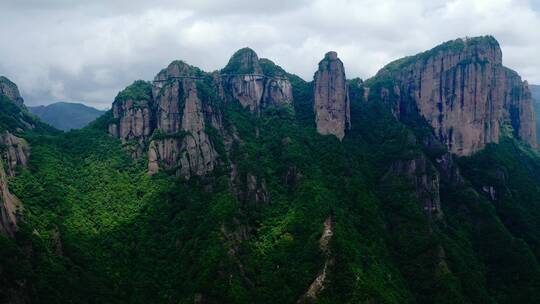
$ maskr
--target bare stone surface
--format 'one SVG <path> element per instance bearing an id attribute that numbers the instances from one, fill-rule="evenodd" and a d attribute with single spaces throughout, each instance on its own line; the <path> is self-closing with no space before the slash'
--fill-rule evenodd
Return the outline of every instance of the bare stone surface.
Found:
<path id="1" fill-rule="evenodd" d="M 113 103 L 112 111 L 113 113 L 113 117 L 119 121 L 116 123 L 109 125 L 109 133 L 118 138 L 125 144 L 130 141 L 134 141 L 138 144 L 132 149 L 132 156 L 136 158 L 141 157 L 143 153 L 144 141 L 148 139 L 153 131 L 152 118 L 152 114 L 150 109 L 151 101 L 149 100 L 134 100 L 130 99 L 125 101 Z"/>
<path id="2" fill-rule="evenodd" d="M 161 166 L 167 169 L 178 168 L 178 173 L 182 176 L 188 178 L 192 175 L 201 176 L 213 170 L 218 156 L 206 131 L 206 122 L 202 103 L 197 94 L 197 88 L 194 81 L 186 79 L 172 83 L 169 88 L 165 87 L 163 98 L 158 98 L 158 129 L 163 132 L 165 138 L 153 140 L 150 144 L 148 157 L 149 161 L 149 174 L 155 174 Z M 178 107 L 182 98 L 184 106 L 181 111 Z"/>
<path id="3" fill-rule="evenodd" d="M 469 155 L 481 149 L 488 143 L 497 143 L 503 131 L 503 125 L 512 125 L 515 135 L 534 148 L 537 146 L 534 114 L 531 95 L 526 82 L 522 82 L 518 74 L 502 66 L 502 52 L 496 40 L 490 36 L 470 39 L 460 39 L 450 42 L 448 48 L 444 45 L 416 56 L 392 63 L 379 72 L 377 76 L 394 78 L 397 83 L 393 90 L 380 92 L 382 100 L 389 99 L 391 95 L 398 95 L 398 100 L 393 104 L 395 114 L 401 118 L 410 114 L 412 110 L 417 110 L 432 126 L 436 135 L 441 142 L 445 143 L 450 151 L 458 155 Z"/>
<path id="4" fill-rule="evenodd" d="M 331 255 L 330 246 L 330 242 L 334 234 L 334 225 L 332 217 L 328 217 L 323 224 L 323 232 L 319 241 L 319 248 L 323 253 L 326 258 L 322 269 L 318 273 L 316 277 L 311 284 L 308 289 L 296 303 L 310 303 L 316 300 L 321 291 L 323 291 L 326 287 L 328 279 L 327 280 L 329 269 L 334 263 L 334 259 Z"/>
<path id="5" fill-rule="evenodd" d="M 260 109 L 261 101 L 264 92 L 264 88 L 265 78 L 263 75 L 247 75 L 238 75 L 227 78 L 228 79 L 227 86 L 232 93 L 233 98 L 237 99 L 244 108 L 248 108 L 252 112 L 256 112 Z"/>
<path id="6" fill-rule="evenodd" d="M 10 237 L 14 237 L 14 235 L 17 230 L 17 213 L 22 207 L 22 205 L 18 198 L 11 194 L 8 187 L 7 175 L 4 169 L 3 163 L 0 160 L 0 234 Z"/>
<path id="7" fill-rule="evenodd" d="M 3 156 L 6 161 L 7 165 L 7 174 L 10 176 L 14 176 L 16 171 L 17 166 L 26 166 L 30 155 L 30 147 L 26 140 L 22 138 L 15 136 L 7 131 L 0 135 L 0 143 L 4 147 Z"/>
<path id="8" fill-rule="evenodd" d="M 17 106 L 22 107 L 24 107 L 24 101 L 19 92 L 17 85 L 9 80 L 9 79 L 3 76 L 0 76 L 0 95 L 4 95 L 14 102 Z"/>
<path id="9" fill-rule="evenodd" d="M 219 72 L 206 73 L 181 61 L 174 61 L 156 75 L 152 84 L 148 98 L 134 100 L 134 98 L 118 98 L 113 105 L 113 119 L 109 126 L 109 133 L 113 136 L 120 138 L 135 159 L 147 154 L 148 160 L 148 173 L 152 175 L 162 170 L 172 170 L 186 178 L 205 175 L 213 170 L 218 162 L 219 156 L 207 131 L 211 127 L 223 138 L 226 151 L 236 139 L 234 128 L 225 130 L 221 109 L 213 104 L 216 98 L 223 102 L 238 100 L 242 106 L 254 113 L 260 113 L 264 107 L 286 105 L 293 103 L 292 86 L 283 70 L 267 59 L 259 59 L 253 50 L 246 48 L 235 53 L 226 68 Z M 262 192 L 257 195 L 264 201 L 268 200 Z M 260 62 L 264 64 L 264 72 Z"/>
<path id="10" fill-rule="evenodd" d="M 222 71 L 224 83 L 224 88 L 229 91 L 233 98 L 239 101 L 244 108 L 248 108 L 252 112 L 259 113 L 264 107 L 291 104 L 293 99 L 292 92 L 292 86 L 285 74 L 280 72 L 278 67 L 272 62 L 266 59 L 260 59 L 254 51 L 248 48 L 245 48 L 238 51 L 232 56 L 227 65 Z M 259 63 L 263 60 L 267 64 L 268 68 L 273 70 L 265 72 Z"/>
<path id="11" fill-rule="evenodd" d="M 332 134 L 342 141 L 346 130 L 350 129 L 350 108 L 348 92 L 344 68 L 342 62 L 337 56 L 337 52 L 328 52 L 319 64 L 319 68 L 314 77 L 314 104 L 315 120 L 318 132 L 324 135 Z"/>

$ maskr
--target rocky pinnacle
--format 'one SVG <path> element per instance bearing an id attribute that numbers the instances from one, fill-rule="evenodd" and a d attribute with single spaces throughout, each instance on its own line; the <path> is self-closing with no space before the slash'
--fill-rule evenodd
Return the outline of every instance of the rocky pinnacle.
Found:
<path id="1" fill-rule="evenodd" d="M 345 134 L 345 130 L 350 129 L 350 106 L 345 74 L 343 64 L 337 56 L 337 52 L 328 52 L 319 64 L 319 68 L 314 77 L 314 105 L 315 119 L 317 130 L 320 134 L 326 135 L 331 134 L 342 140 Z"/>

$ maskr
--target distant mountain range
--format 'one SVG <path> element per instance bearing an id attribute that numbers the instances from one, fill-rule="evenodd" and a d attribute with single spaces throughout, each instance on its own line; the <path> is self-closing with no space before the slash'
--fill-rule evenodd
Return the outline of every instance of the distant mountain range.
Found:
<path id="1" fill-rule="evenodd" d="M 58 102 L 49 105 L 43 106 L 28 107 L 28 110 L 33 114 L 37 116 L 44 121 L 58 129 L 66 131 L 73 129 L 78 129 L 83 127 L 100 116 L 105 112 L 79 103 Z"/>

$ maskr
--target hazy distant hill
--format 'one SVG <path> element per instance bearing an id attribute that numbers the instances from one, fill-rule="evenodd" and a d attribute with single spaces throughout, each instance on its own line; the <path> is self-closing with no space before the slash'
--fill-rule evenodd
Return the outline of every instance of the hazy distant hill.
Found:
<path id="1" fill-rule="evenodd" d="M 104 113 L 105 112 L 79 103 L 58 102 L 45 106 L 28 107 L 29 111 L 51 125 L 61 130 L 67 131 L 71 129 L 77 129 L 83 127 Z"/>

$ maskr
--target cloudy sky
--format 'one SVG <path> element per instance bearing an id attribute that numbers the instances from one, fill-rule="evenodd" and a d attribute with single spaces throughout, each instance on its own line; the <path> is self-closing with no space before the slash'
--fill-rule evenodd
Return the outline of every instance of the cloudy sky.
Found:
<path id="1" fill-rule="evenodd" d="M 336 50 L 344 63 L 348 77 L 368 78 L 389 61 L 428 49 L 442 42 L 460 37 L 492 34 L 498 39 L 502 47 L 505 64 L 517 71 L 531 83 L 540 83 L 540 0 L 349 0 L 279 0 L 265 1 L 243 0 L 186 0 L 182 1 L 114 0 L 0 0 L 0 73 L 17 83 L 28 105 L 46 104 L 57 101 L 77 101 L 101 108 L 108 108 L 118 91 L 137 79 L 151 80 L 156 73 L 174 59 L 181 59 L 208 71 L 222 68 L 235 50 L 245 46 L 251 47 L 262 57 L 270 58 L 290 72 L 295 73 L 307 80 L 311 78 L 318 62 L 327 50 Z"/>

